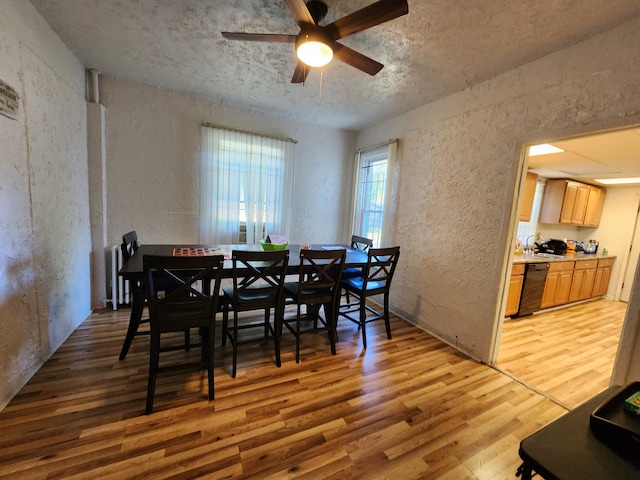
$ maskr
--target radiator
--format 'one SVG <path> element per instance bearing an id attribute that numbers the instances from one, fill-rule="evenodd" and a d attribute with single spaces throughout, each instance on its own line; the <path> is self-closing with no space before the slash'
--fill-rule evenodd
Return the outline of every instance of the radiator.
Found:
<path id="1" fill-rule="evenodd" d="M 118 272 L 122 267 L 124 263 L 121 250 L 120 245 L 114 245 L 111 249 L 111 299 L 113 310 L 117 310 L 118 307 L 122 305 L 129 305 L 131 301 L 130 294 L 130 282 L 118 275 Z"/>

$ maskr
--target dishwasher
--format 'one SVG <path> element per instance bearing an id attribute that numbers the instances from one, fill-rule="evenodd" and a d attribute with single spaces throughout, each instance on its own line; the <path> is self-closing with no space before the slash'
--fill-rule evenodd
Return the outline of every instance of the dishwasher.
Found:
<path id="1" fill-rule="evenodd" d="M 546 279 L 550 264 L 548 263 L 530 263 L 526 265 L 524 281 L 519 308 L 517 315 L 519 317 L 529 315 L 540 309 L 541 302 L 544 290 Z"/>

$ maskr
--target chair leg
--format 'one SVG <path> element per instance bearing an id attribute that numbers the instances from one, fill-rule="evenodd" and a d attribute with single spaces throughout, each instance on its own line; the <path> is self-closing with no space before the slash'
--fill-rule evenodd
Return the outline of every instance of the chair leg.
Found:
<path id="1" fill-rule="evenodd" d="M 184 339 L 185 349 L 186 351 L 190 351 L 190 346 L 191 348 L 190 341 L 190 330 L 188 329 L 184 331 Z"/>
<path id="2" fill-rule="evenodd" d="M 390 322 L 389 311 L 388 304 L 389 306 L 389 297 L 388 293 L 385 293 L 384 298 L 384 318 L 386 329 L 388 339 L 391 339 L 392 337 Z"/>
<path id="3" fill-rule="evenodd" d="M 145 300 L 145 296 L 141 292 L 132 294 L 132 304 L 129 325 L 119 357 L 120 361 L 124 360 L 131 345 L 132 341 L 136 334 L 142 319 L 142 315 L 144 310 Z"/>
<path id="4" fill-rule="evenodd" d="M 362 328 L 363 349 L 367 349 L 366 336 L 366 315 L 367 317 L 366 310 L 366 298 L 363 294 L 360 299 L 360 307 L 359 311 L 360 319 L 360 325 L 358 326 Z"/>
<path id="5" fill-rule="evenodd" d="M 160 341 L 160 334 L 152 332 L 151 334 L 148 381 L 148 387 L 146 405 L 145 414 L 148 415 L 152 412 L 153 407 L 157 372 L 159 365 Z"/>
<path id="6" fill-rule="evenodd" d="M 328 303 L 323 305 L 326 321 L 326 326 L 330 342 L 331 349 L 332 355 L 336 355 L 336 329 L 335 325 L 337 320 L 337 313 L 332 303 Z"/>
<path id="7" fill-rule="evenodd" d="M 276 366 L 281 368 L 280 342 L 280 337 L 277 332 L 281 328 L 281 324 L 284 314 L 284 303 L 280 306 L 276 306 L 274 309 L 274 331 L 273 335 L 276 361 Z"/>
<path id="8" fill-rule="evenodd" d="M 296 328 L 296 335 L 295 333 L 296 341 L 296 363 L 300 363 L 300 328 L 301 308 L 301 304 L 297 305 Z"/>
<path id="9" fill-rule="evenodd" d="M 236 378 L 237 355 L 238 333 L 238 322 L 237 313 L 234 309 L 233 333 L 232 336 L 233 337 L 232 342 L 233 352 L 232 378 Z"/>
<path id="10" fill-rule="evenodd" d="M 226 304 L 223 309 L 222 335 L 221 344 L 223 346 L 227 345 L 226 344 L 228 332 L 228 320 L 229 308 L 229 304 Z"/>
<path id="11" fill-rule="evenodd" d="M 205 329 L 206 330 L 203 334 L 203 342 L 207 342 L 207 346 L 203 345 L 202 350 L 204 353 L 206 348 L 206 358 L 208 369 L 208 396 L 209 400 L 214 400 L 214 356 L 215 334 L 215 325 L 211 325 L 210 327 Z"/>

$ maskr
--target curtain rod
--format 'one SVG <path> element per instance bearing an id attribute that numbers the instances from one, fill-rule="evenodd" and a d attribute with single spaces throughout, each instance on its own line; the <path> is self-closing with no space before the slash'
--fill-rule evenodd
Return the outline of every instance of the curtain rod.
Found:
<path id="1" fill-rule="evenodd" d="M 363 148 L 356 149 L 356 153 L 360 153 L 378 148 L 383 146 L 392 144 L 393 143 L 398 143 L 398 139 L 397 138 L 395 139 L 391 139 L 387 141 L 371 146 Z"/>
<path id="2" fill-rule="evenodd" d="M 211 124 L 206 122 L 202 122 L 201 126 L 212 128 L 216 128 L 234 132 L 254 135 L 263 137 L 271 139 L 279 140 L 289 142 L 296 144 L 298 143 L 298 141 L 290 138 L 278 137 L 267 135 L 263 133 L 244 130 L 222 126 Z"/>

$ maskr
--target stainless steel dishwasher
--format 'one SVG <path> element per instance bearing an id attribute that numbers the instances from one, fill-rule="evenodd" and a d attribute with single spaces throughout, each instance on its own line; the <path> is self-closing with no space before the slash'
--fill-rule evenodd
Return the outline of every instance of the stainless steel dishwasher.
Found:
<path id="1" fill-rule="evenodd" d="M 524 282 L 519 309 L 517 315 L 519 317 L 529 315 L 540 309 L 541 302 L 544 290 L 546 279 L 550 264 L 548 263 L 530 263 L 526 265 Z"/>

